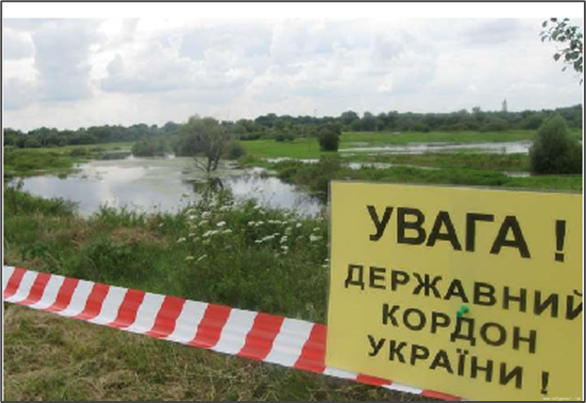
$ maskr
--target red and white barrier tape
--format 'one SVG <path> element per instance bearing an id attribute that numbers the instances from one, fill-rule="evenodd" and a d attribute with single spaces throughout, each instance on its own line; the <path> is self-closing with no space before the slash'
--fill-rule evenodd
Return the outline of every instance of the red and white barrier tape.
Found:
<path id="1" fill-rule="evenodd" d="M 6 266 L 3 266 L 3 297 L 4 301 L 54 313 L 59 315 L 149 336 L 228 354 L 346 379 L 393 390 L 448 400 L 461 400 L 454 396 L 395 383 L 391 381 L 325 366 L 326 336 L 327 326 L 304 321 L 249 311 L 208 303 L 194 301 L 55 275 Z"/>

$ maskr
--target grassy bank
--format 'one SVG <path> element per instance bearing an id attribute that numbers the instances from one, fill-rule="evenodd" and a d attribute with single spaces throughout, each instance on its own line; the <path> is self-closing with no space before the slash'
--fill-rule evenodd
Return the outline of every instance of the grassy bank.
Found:
<path id="1" fill-rule="evenodd" d="M 315 164 L 306 164 L 296 161 L 283 161 L 273 165 L 279 178 L 286 182 L 298 185 L 303 187 L 316 196 L 326 201 L 329 181 L 333 179 L 345 179 L 378 182 L 424 184 L 484 186 L 508 188 L 522 188 L 538 190 L 545 190 L 578 191 L 582 190 L 582 175 L 565 176 L 559 175 L 537 176 L 523 178 L 515 177 L 509 177 L 503 173 L 494 170 L 450 168 L 427 169 L 412 167 L 392 167 L 384 169 L 372 168 L 365 168 L 354 170 L 346 166 L 338 157 L 325 157 Z"/>
<path id="2" fill-rule="evenodd" d="M 395 145 L 406 145 L 410 143 L 490 143 L 520 141 L 528 141 L 534 139 L 535 131 L 524 130 L 520 131 L 492 132 L 431 132 L 427 133 L 415 132 L 392 133 L 386 132 L 344 132 L 340 139 L 340 149 L 345 149 L 356 147 Z M 258 140 L 242 142 L 248 155 L 259 158 L 275 158 L 282 157 L 303 159 L 316 158 L 325 155 L 332 154 L 320 152 L 316 138 L 296 138 L 293 142 L 278 142 L 274 140 Z M 574 138 L 582 140 L 582 132 L 578 130 L 571 130 L 570 135 Z"/>
<path id="3" fill-rule="evenodd" d="M 346 146 L 355 142 L 366 142 L 372 145 L 403 145 L 411 143 L 443 142 L 450 143 L 492 143 L 533 140 L 536 131 L 528 130 L 509 130 L 511 131 L 487 132 L 469 131 L 447 132 L 430 132 L 426 133 L 418 132 L 403 132 L 399 133 L 379 132 L 347 132 L 342 135 L 342 145 Z M 570 137 L 582 140 L 582 131 L 575 129 L 570 130 Z"/>
<path id="4" fill-rule="evenodd" d="M 327 265 L 327 226 L 325 218 L 303 219 L 289 212 L 261 208 L 252 201 L 236 206 L 228 194 L 211 202 L 192 205 L 179 214 L 142 214 L 104 209 L 87 219 L 82 219 L 74 213 L 70 204 L 59 200 L 43 200 L 8 186 L 5 191 L 5 264 L 24 267 L 149 291 L 320 322 L 324 322 L 326 313 Z M 113 399 L 138 400 L 409 400 L 417 397 L 222 355 L 70 320 L 4 303 L 6 319 L 5 338 L 5 395 L 8 400 L 94 400 Z"/>
<path id="5" fill-rule="evenodd" d="M 12 148 L 4 148 L 4 172 L 5 176 L 19 176 L 23 177 L 28 176 L 48 174 L 59 175 L 67 175 L 75 170 L 75 164 L 93 159 L 105 159 L 128 153 L 129 153 L 132 143 L 125 142 L 121 143 L 106 143 L 98 145 L 56 147 L 48 148 L 28 148 L 24 149 Z"/>
<path id="6" fill-rule="evenodd" d="M 494 154 L 464 151 L 459 152 L 441 153 L 407 154 L 356 155 L 354 155 L 349 159 L 353 161 L 366 162 L 377 162 L 404 165 L 408 165 L 441 168 L 452 168 L 473 169 L 503 171 L 529 171 L 530 167 L 529 155 L 520 154 Z"/>

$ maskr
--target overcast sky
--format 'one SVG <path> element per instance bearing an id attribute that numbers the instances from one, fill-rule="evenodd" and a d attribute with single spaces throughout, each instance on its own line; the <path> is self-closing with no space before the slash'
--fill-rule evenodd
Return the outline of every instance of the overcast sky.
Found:
<path id="1" fill-rule="evenodd" d="M 572 71 L 561 72 L 562 64 L 553 61 L 554 44 L 540 42 L 541 19 L 425 19 L 382 21 L 368 20 L 227 20 L 127 19 L 3 19 L 3 73 L 5 126 L 27 130 L 37 127 L 77 128 L 103 124 L 163 124 L 168 121 L 182 122 L 195 113 L 223 119 L 253 118 L 268 113 L 299 115 L 337 115 L 346 110 L 377 113 L 390 111 L 447 112 L 479 106 L 485 110 L 498 110 L 505 97 L 511 110 L 552 108 L 581 104 L 583 87 L 578 84 L 579 77 Z M 572 20 L 582 26 L 583 20 Z"/>

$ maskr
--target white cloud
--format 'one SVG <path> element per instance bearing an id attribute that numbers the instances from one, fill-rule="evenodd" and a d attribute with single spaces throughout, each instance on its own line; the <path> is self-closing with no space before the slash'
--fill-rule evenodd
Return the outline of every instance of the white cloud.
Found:
<path id="1" fill-rule="evenodd" d="M 4 20 L 4 78 L 6 124 L 25 129 L 40 126 L 74 127 L 110 123 L 164 123 L 169 120 L 182 121 L 194 113 L 234 119 L 273 112 L 284 114 L 323 114 L 338 115 L 351 105 L 357 112 L 408 111 L 451 111 L 480 105 L 484 109 L 498 109 L 503 98 L 507 97 L 511 110 L 560 107 L 581 102 L 582 95 L 576 74 L 560 72 L 562 65 L 551 60 L 556 45 L 539 41 L 540 20 L 499 20 L 464 19 L 400 20 L 281 20 L 267 21 L 136 19 L 110 19 L 106 20 Z"/>
<path id="2" fill-rule="evenodd" d="M 27 33 L 8 28 L 3 28 L 3 54 L 4 60 L 15 60 L 29 58 L 33 56 L 34 52 L 34 48 L 32 38 Z"/>

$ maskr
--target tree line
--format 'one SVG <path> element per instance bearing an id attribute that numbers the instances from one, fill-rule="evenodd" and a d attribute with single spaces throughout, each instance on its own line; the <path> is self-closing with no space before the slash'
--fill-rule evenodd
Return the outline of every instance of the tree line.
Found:
<path id="1" fill-rule="evenodd" d="M 336 117 L 326 116 L 322 117 L 279 115 L 271 113 L 252 119 L 242 119 L 235 121 L 223 121 L 219 123 L 235 138 L 243 141 L 261 139 L 273 139 L 277 141 L 291 141 L 298 137 L 319 137 L 325 126 L 327 131 L 363 131 L 367 132 L 382 131 L 396 132 L 465 131 L 492 132 L 522 129 L 535 131 L 546 120 L 555 115 L 562 116 L 570 128 L 582 128 L 582 104 L 573 106 L 551 110 L 511 112 L 503 111 L 483 111 L 479 107 L 450 113 L 402 113 L 395 111 L 376 114 L 366 112 L 361 115 L 353 111 L 347 111 Z M 94 144 L 143 140 L 154 138 L 166 138 L 175 152 L 182 155 L 184 146 L 180 140 L 181 129 L 189 123 L 168 122 L 162 126 L 141 123 L 129 126 L 113 125 L 95 126 L 73 130 L 42 127 L 26 132 L 9 128 L 4 128 L 4 146 L 19 148 L 36 148 Z"/>

